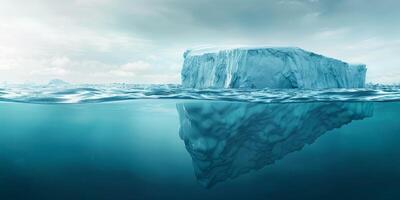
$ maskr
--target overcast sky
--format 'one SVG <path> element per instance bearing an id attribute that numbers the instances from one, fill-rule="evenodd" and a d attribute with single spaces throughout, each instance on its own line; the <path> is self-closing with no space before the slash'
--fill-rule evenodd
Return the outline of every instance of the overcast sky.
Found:
<path id="1" fill-rule="evenodd" d="M 244 45 L 295 46 L 346 61 L 367 64 L 368 69 L 367 82 L 400 83 L 400 1 L 394 0 L 170 0 L 0 0 L 0 82 L 46 82 L 51 79 L 57 78 L 76 83 L 103 83 L 118 82 L 141 83 L 180 83 L 180 71 L 183 60 L 182 54 L 185 49 L 199 46 Z"/>

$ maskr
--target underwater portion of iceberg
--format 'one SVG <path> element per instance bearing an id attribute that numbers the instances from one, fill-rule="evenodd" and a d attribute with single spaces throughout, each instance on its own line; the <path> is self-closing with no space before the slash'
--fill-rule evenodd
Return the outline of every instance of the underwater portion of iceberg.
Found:
<path id="1" fill-rule="evenodd" d="M 335 88 L 361 88 L 365 86 L 366 66 L 362 64 L 354 65 L 297 48 L 278 48 L 262 47 L 260 48 L 209 49 L 197 50 L 189 50 L 184 53 L 184 64 L 181 72 L 182 86 L 192 88 L 289 88 L 312 89 Z"/>
<path id="2" fill-rule="evenodd" d="M 360 120 L 373 115 L 373 103 L 368 102 L 352 103 L 339 102 L 323 103 L 301 103 L 279 104 L 263 104 L 224 102 L 195 102 L 191 103 L 181 103 L 176 106 L 180 117 L 180 137 L 185 142 L 185 146 L 192 158 L 196 177 L 201 184 L 208 188 L 219 182 L 234 178 L 253 170 L 257 170 L 278 160 L 292 152 L 300 150 L 307 144 L 311 144 L 320 136 L 330 130 L 338 128 L 355 120 Z"/>

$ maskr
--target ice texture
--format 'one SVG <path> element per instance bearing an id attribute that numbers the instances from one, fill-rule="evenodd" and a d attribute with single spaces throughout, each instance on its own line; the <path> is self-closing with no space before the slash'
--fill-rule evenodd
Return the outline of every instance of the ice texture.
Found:
<path id="1" fill-rule="evenodd" d="M 194 102 L 190 103 L 181 103 L 176 106 L 180 117 L 180 136 L 192 158 L 195 174 L 199 182 L 204 186 L 208 188 L 219 182 L 234 178 L 251 171 L 260 169 L 281 159 L 291 152 L 300 150 L 307 144 L 311 144 L 319 137 L 328 131 L 338 128 L 355 120 L 360 120 L 373 115 L 373 102 L 355 102 L 351 103 L 341 102 L 319 103 L 260 104 L 225 102 Z"/>
<path id="2" fill-rule="evenodd" d="M 187 50 L 184 54 L 184 64 L 181 72 L 182 86 L 190 88 L 289 88 L 312 89 L 337 88 L 362 88 L 365 86 L 366 66 L 363 64 L 349 64 L 345 62 L 306 51 L 302 49 L 294 47 L 281 47 L 277 48 L 269 47 L 242 47 L 238 48 L 231 48 L 221 49 L 215 48 L 207 49 Z"/>

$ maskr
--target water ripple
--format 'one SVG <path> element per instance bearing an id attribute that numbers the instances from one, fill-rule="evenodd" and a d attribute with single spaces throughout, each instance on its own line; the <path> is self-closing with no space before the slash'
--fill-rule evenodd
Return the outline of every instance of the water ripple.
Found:
<path id="1" fill-rule="evenodd" d="M 338 89 L 316 90 L 279 89 L 193 89 L 183 88 L 179 85 L 140 85 L 118 84 L 112 84 L 110 85 L 67 85 L 59 86 L 49 85 L 45 86 L 41 85 L 8 85 L 0 87 L 0 101 L 5 102 L 37 103 L 48 104 L 85 103 L 93 103 L 108 102 L 141 99 L 185 99 L 208 100 L 236 101 L 243 102 L 268 103 L 312 102 L 351 101 L 372 101 L 377 102 L 396 101 L 400 101 L 400 85 L 369 85 L 365 88 L 361 89 Z"/>

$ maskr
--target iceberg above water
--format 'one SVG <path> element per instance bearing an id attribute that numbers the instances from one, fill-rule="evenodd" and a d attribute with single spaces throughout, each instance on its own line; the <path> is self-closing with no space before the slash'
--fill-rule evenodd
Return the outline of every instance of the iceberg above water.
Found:
<path id="1" fill-rule="evenodd" d="M 52 81 L 51 79 L 47 85 L 50 86 L 63 86 L 70 85 L 69 83 L 60 79 L 52 79 Z"/>
<path id="2" fill-rule="evenodd" d="M 373 115 L 373 103 L 369 102 L 352 103 L 340 102 L 318 103 L 263 104 L 224 102 L 194 102 L 190 103 L 181 103 L 176 106 L 180 117 L 180 129 L 179 134 L 192 158 L 195 174 L 200 184 L 208 188 L 220 182 L 237 177 L 253 170 L 258 170 L 283 158 L 289 153 L 300 150 L 307 144 L 311 144 L 319 137 L 328 131 L 338 128 L 355 120 L 360 120 Z"/>
<path id="3" fill-rule="evenodd" d="M 309 52 L 299 48 L 291 47 L 284 48 L 262 47 L 243 47 L 239 48 L 218 49 L 218 48 L 187 50 L 184 54 L 184 64 L 181 72 L 182 86 L 190 88 L 289 88 L 312 89 L 339 88 L 361 88 L 365 87 L 366 66 L 363 64 L 351 64 L 335 59 Z"/>

